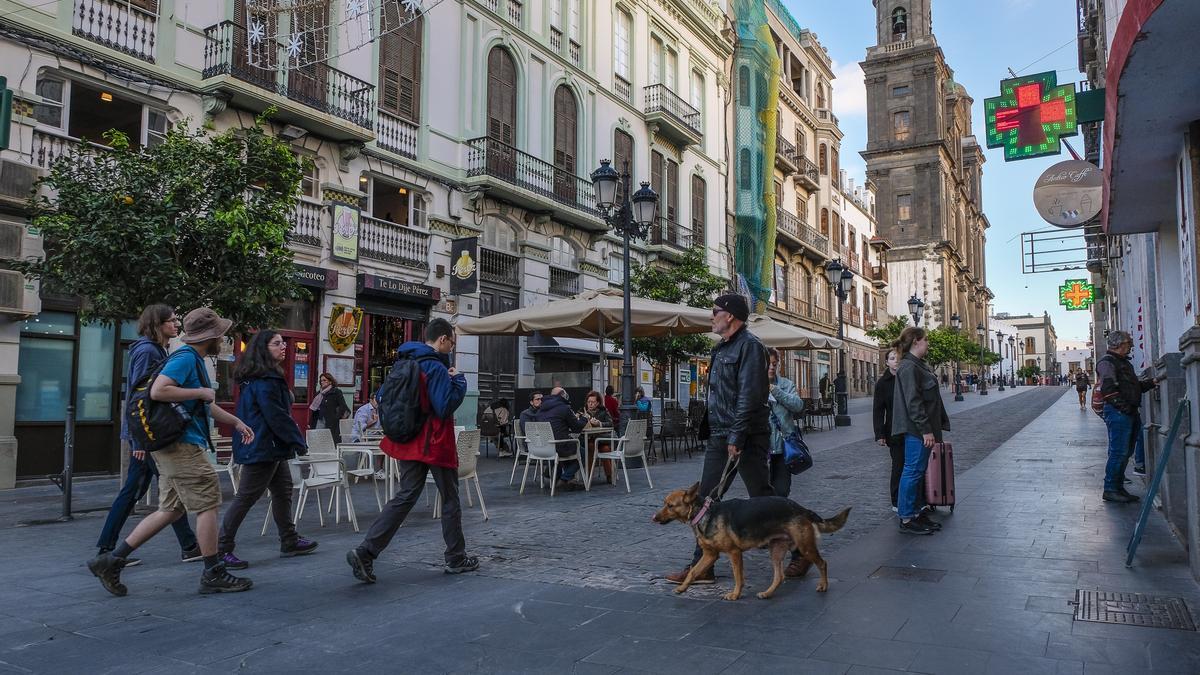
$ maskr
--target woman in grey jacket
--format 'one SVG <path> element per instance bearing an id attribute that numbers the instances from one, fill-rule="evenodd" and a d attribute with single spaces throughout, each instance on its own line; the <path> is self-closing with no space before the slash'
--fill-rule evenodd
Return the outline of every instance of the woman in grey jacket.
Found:
<path id="1" fill-rule="evenodd" d="M 942 440 L 942 430 L 949 430 L 949 422 L 939 392 L 937 377 L 924 360 L 929 347 L 926 331 L 916 327 L 908 327 L 902 332 L 897 345 L 900 363 L 896 373 L 893 408 L 892 434 L 904 434 L 904 453 L 905 463 L 899 486 L 898 513 L 901 520 L 900 531 L 909 534 L 929 534 L 941 528 L 939 524 L 918 511 L 918 491 L 921 487 L 933 444 Z"/>

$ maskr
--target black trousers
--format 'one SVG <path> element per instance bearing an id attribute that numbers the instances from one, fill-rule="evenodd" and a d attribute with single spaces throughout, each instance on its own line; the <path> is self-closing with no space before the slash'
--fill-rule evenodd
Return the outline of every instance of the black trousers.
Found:
<path id="1" fill-rule="evenodd" d="M 456 469 L 434 466 L 412 460 L 398 460 L 400 473 L 397 493 L 384 507 L 383 511 L 370 527 L 360 547 L 373 558 L 377 557 L 387 546 L 423 492 L 427 475 L 432 475 L 442 502 L 441 526 L 446 547 L 444 556 L 447 564 L 459 563 L 465 555 L 465 542 L 461 521 L 461 509 L 458 491 L 458 473 Z"/>
<path id="2" fill-rule="evenodd" d="M 292 516 L 292 497 L 293 485 L 288 461 L 241 464 L 239 488 L 223 518 L 218 544 L 219 553 L 233 552 L 238 531 L 248 513 L 269 487 L 271 493 L 271 511 L 279 536 L 282 549 L 292 546 L 298 537 Z"/>
<path id="3" fill-rule="evenodd" d="M 784 453 L 772 454 L 769 457 L 769 472 L 772 491 L 775 496 L 785 497 L 789 497 L 792 481 L 792 476 L 786 466 Z"/>
<path id="4" fill-rule="evenodd" d="M 904 435 L 894 435 L 887 438 L 887 444 L 890 454 L 891 460 L 890 489 L 891 505 L 895 508 L 898 504 L 897 500 L 900 480 L 903 471 L 905 460 Z"/>
<path id="5" fill-rule="evenodd" d="M 769 463 L 769 445 L 770 433 L 765 431 L 748 435 L 742 448 L 741 457 L 736 470 L 729 475 L 721 491 L 727 490 L 735 474 L 740 475 L 750 497 L 775 495 L 772 487 Z M 728 461 L 727 437 L 723 435 L 713 435 L 707 442 L 700 486 L 700 498 L 705 498 L 719 484 Z M 702 554 L 700 547 L 696 545 L 691 564 L 698 562 Z"/>

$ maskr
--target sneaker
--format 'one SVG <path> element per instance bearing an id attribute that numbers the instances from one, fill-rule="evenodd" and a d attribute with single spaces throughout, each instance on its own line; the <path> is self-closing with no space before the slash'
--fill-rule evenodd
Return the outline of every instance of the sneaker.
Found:
<path id="1" fill-rule="evenodd" d="M 1102 493 L 1102 498 L 1104 501 L 1120 503 L 1129 503 L 1135 501 L 1137 499 L 1128 493 L 1120 491 L 1111 491 L 1107 490 Z"/>
<path id="2" fill-rule="evenodd" d="M 894 505 L 892 507 L 891 505 L 891 510 L 896 513 L 898 513 L 898 507 Z"/>
<path id="3" fill-rule="evenodd" d="M 500 451 L 497 456 L 499 459 L 510 458 L 513 456 L 513 453 L 508 451 Z"/>
<path id="4" fill-rule="evenodd" d="M 919 535 L 927 535 L 931 534 L 935 531 L 915 518 L 906 522 L 902 521 L 899 526 L 900 533 Z"/>
<path id="5" fill-rule="evenodd" d="M 237 577 L 229 573 L 224 564 L 220 564 L 209 570 L 205 570 L 202 574 L 199 592 L 203 594 L 234 592 L 240 592 L 248 590 L 252 587 L 252 581 L 247 578 Z M 225 554 L 226 557 L 233 554 Z"/>
<path id="6" fill-rule="evenodd" d="M 239 558 L 231 552 L 221 554 L 220 559 L 220 563 L 227 569 L 241 570 L 249 567 L 249 563 Z"/>
<path id="7" fill-rule="evenodd" d="M 706 585 L 715 584 L 715 574 L 711 566 L 706 572 L 697 576 L 693 581 L 693 585 Z M 677 572 L 667 574 L 665 578 L 669 581 L 676 584 L 682 583 L 686 578 L 691 568 L 690 565 Z"/>
<path id="8" fill-rule="evenodd" d="M 199 547 L 195 546 L 193 548 L 181 551 L 181 561 L 185 563 L 199 561 L 203 559 L 203 556 Z"/>
<path id="9" fill-rule="evenodd" d="M 360 552 L 357 548 L 347 551 L 346 560 L 351 567 L 355 578 L 365 583 L 376 583 L 376 578 L 373 572 L 373 559 L 368 555 Z"/>
<path id="10" fill-rule="evenodd" d="M 298 537 L 295 542 L 285 546 L 281 546 L 281 550 L 280 557 L 291 557 L 309 554 L 313 552 L 318 546 L 318 542 L 301 537 Z"/>
<path id="11" fill-rule="evenodd" d="M 914 519 L 917 522 L 930 528 L 935 531 L 940 531 L 942 528 L 942 524 L 932 519 L 923 512 Z"/>
<path id="12" fill-rule="evenodd" d="M 474 571 L 479 568 L 479 559 L 475 556 L 464 556 L 458 563 L 452 564 L 447 564 L 444 568 L 445 574 L 459 574 Z"/>
<path id="13" fill-rule="evenodd" d="M 1146 473 L 1145 467 L 1141 467 L 1135 466 L 1133 469 L 1133 474 L 1135 475 L 1145 477 Z"/>
<path id="14" fill-rule="evenodd" d="M 811 566 L 809 561 L 802 559 L 793 559 L 786 568 L 784 574 L 788 578 L 799 578 L 806 575 Z"/>
<path id="15" fill-rule="evenodd" d="M 105 590 L 118 597 L 127 595 L 127 587 L 120 582 L 120 570 L 127 565 L 127 561 L 116 557 L 106 551 L 88 561 L 87 565 L 92 574 L 100 580 Z"/>

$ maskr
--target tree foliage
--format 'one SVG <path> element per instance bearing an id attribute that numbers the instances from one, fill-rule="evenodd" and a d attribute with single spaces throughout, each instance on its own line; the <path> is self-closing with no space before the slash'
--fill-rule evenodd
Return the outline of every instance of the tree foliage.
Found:
<path id="1" fill-rule="evenodd" d="M 302 165 L 285 143 L 265 133 L 261 118 L 254 126 L 212 135 L 180 125 L 169 131 L 162 142 L 148 149 L 137 146 L 115 129 L 104 136 L 111 150 L 99 150 L 83 144 L 58 159 L 38 184 L 41 189 L 31 202 L 33 226 L 40 229 L 45 239 L 46 257 L 17 264 L 13 267 L 63 293 L 82 296 L 81 320 L 114 323 L 136 316 L 145 305 L 162 301 L 184 311 L 208 305 L 241 328 L 265 326 L 279 320 L 279 302 L 300 297 L 305 292 L 295 283 L 291 252 L 285 243 L 301 179 Z"/>
<path id="2" fill-rule="evenodd" d="M 634 296 L 695 307 L 710 307 L 714 298 L 728 287 L 728 282 L 710 271 L 704 248 L 692 248 L 676 264 L 662 266 L 633 264 L 631 271 L 631 288 Z M 713 348 L 712 340 L 703 333 L 665 338 L 634 338 L 633 351 L 660 370 L 669 367 L 672 363 L 685 362 L 694 355 L 707 353 Z"/>
<path id="3" fill-rule="evenodd" d="M 1042 371 L 1040 366 L 1035 363 L 1018 368 L 1016 373 L 1019 378 L 1028 378 L 1041 376 Z"/>
<path id="4" fill-rule="evenodd" d="M 880 346 L 885 346 L 889 345 L 897 340 L 902 332 L 908 325 L 908 316 L 892 316 L 887 323 L 865 331 L 867 336 L 876 340 Z"/>
<path id="5" fill-rule="evenodd" d="M 981 348 L 979 343 L 971 339 L 966 333 L 943 326 L 928 332 L 930 347 L 925 360 L 933 366 L 956 362 L 960 364 L 980 365 Z M 999 361 L 999 355 L 984 349 L 983 354 L 984 365 L 990 365 Z"/>

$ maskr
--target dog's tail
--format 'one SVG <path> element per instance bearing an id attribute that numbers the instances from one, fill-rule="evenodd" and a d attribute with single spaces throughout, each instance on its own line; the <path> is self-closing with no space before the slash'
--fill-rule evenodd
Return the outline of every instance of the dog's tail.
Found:
<path id="1" fill-rule="evenodd" d="M 832 518 L 828 519 L 823 519 L 818 522 L 814 523 L 817 530 L 822 533 L 832 533 L 838 531 L 845 525 L 851 508 L 849 506 Z"/>

